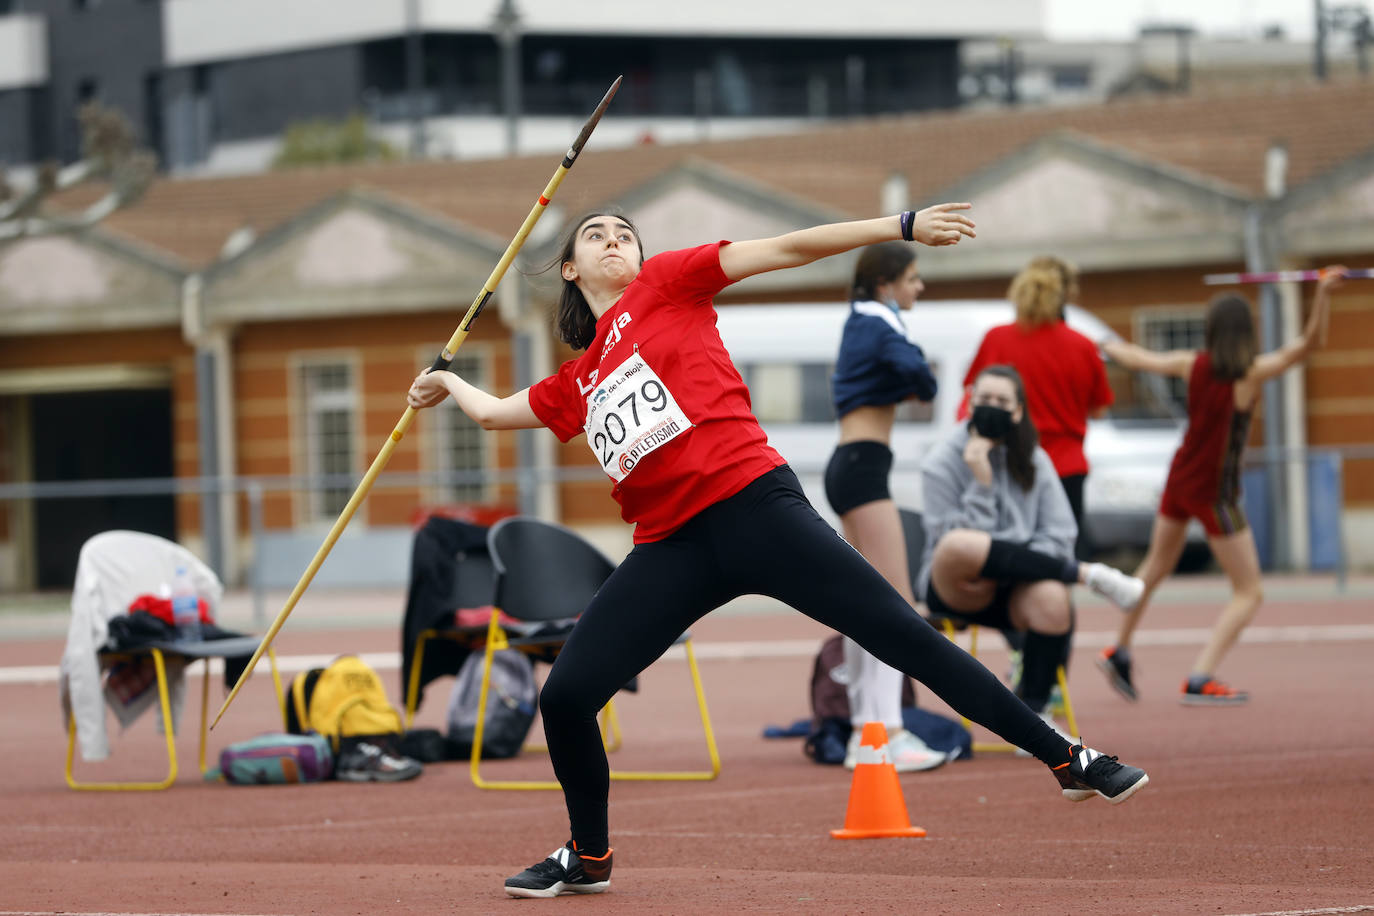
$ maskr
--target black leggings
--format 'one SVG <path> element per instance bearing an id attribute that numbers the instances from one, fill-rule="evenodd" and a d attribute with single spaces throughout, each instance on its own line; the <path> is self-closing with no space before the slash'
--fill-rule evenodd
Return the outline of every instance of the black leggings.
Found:
<path id="1" fill-rule="evenodd" d="M 929 625 L 809 504 L 793 471 L 784 465 L 760 477 L 739 493 L 702 511 L 666 539 L 637 545 L 593 597 L 549 673 L 539 699 L 550 755 L 568 806 L 573 841 L 594 854 L 606 847 L 609 768 L 595 717 L 619 688 L 663 654 L 678 636 L 709 611 L 742 594 L 771 596 L 851 638 L 880 660 L 921 681 L 951 707 L 1052 766 L 1068 760 L 1069 744 L 1011 693 L 988 669 Z"/>
<path id="2" fill-rule="evenodd" d="M 1084 491 L 1086 474 L 1076 474 L 1060 477 L 1061 483 L 1067 497 L 1078 528 L 1078 532 L 1074 547 L 1074 555 L 1077 559 L 1084 560 L 1088 559 L 1090 545 L 1084 531 Z"/>

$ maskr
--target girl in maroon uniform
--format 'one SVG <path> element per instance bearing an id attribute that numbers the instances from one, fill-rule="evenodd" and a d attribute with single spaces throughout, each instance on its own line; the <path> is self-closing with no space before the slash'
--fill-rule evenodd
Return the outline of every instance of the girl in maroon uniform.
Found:
<path id="1" fill-rule="evenodd" d="M 1331 292 L 1344 278 L 1345 267 L 1333 266 L 1323 271 L 1303 333 L 1296 341 L 1259 356 L 1249 302 L 1233 293 L 1216 297 L 1207 314 L 1204 350 L 1157 353 L 1120 340 L 1102 344 L 1104 352 L 1125 367 L 1187 380 L 1189 421 L 1184 439 L 1173 459 L 1145 558 L 1135 574 L 1145 582 L 1145 592 L 1134 610 L 1124 619 L 1116 645 L 1104 650 L 1099 663 L 1115 687 L 1130 700 L 1137 698 L 1131 675 L 1130 641 L 1153 592 L 1176 565 L 1184 547 L 1189 519 L 1200 520 L 1213 554 L 1230 580 L 1232 595 L 1181 689 L 1181 702 L 1190 705 L 1233 705 L 1247 702 L 1248 695 L 1217 680 L 1214 675 L 1223 657 L 1258 610 L 1262 597 L 1259 562 L 1253 537 L 1240 503 L 1240 460 L 1262 384 L 1297 364 L 1324 341 Z"/>
<path id="2" fill-rule="evenodd" d="M 565 442 L 581 434 L 610 479 L 624 519 L 635 524 L 634 547 L 587 606 L 547 677 L 540 700 L 551 761 L 565 795 L 572 837 L 566 846 L 505 883 L 506 893 L 524 897 L 606 890 L 612 865 L 607 822 L 609 771 L 595 716 L 617 689 L 659 657 L 683 631 L 715 607 L 746 593 L 772 596 L 856 640 L 879 659 L 920 680 L 957 710 L 1050 765 L 1066 797 L 1079 802 L 1098 794 L 1116 804 L 1148 783 L 1144 771 L 1065 740 L 1013 696 L 987 669 L 931 627 L 809 504 L 796 477 L 770 445 L 751 412 L 749 394 L 718 335 L 712 297 L 729 284 L 761 272 L 800 265 L 877 242 L 898 239 L 947 246 L 974 235 L 966 204 L 944 204 L 897 216 L 819 226 L 764 240 L 712 243 L 643 260 L 639 235 L 627 218 L 601 211 L 573 223 L 559 263 L 564 285 L 556 316 L 561 337 L 583 353 L 534 386 L 503 398 L 483 392 L 447 371 L 420 374 L 407 398 L 418 409 L 452 398 L 487 430 L 547 426 Z"/>

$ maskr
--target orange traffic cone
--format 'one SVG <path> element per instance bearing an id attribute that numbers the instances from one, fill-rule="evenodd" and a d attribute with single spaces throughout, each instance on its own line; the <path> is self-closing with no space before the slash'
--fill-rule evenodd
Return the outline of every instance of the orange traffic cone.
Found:
<path id="1" fill-rule="evenodd" d="M 923 828 L 911 826 L 897 773 L 888 753 L 886 729 L 882 723 L 868 722 L 863 727 L 860 747 L 853 778 L 844 828 L 830 831 L 833 838 L 923 837 L 927 834 Z"/>

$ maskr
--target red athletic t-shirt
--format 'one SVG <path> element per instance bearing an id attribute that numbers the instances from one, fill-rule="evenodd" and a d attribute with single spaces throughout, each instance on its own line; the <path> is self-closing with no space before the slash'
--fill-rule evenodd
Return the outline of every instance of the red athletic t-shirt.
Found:
<path id="1" fill-rule="evenodd" d="M 615 305 L 597 320 L 595 337 L 584 355 L 564 363 L 556 374 L 530 387 L 529 399 L 536 416 L 565 443 L 584 431 L 598 463 L 615 482 L 612 492 L 626 521 L 635 523 L 635 543 L 661 540 L 705 508 L 736 493 L 763 474 L 786 462 L 770 445 L 752 412 L 749 392 L 719 337 L 712 297 L 730 283 L 719 266 L 719 243 L 660 254 L 649 259 Z"/>
<path id="2" fill-rule="evenodd" d="M 1088 466 L 1083 449 L 1088 414 L 1113 403 L 1113 397 L 1102 360 L 1094 343 L 1061 320 L 1028 329 L 1016 323 L 991 328 L 987 333 L 966 375 L 964 384 L 967 389 L 983 369 L 991 365 L 1006 364 L 1015 367 L 1025 383 L 1027 404 L 1031 419 L 1039 433 L 1041 444 L 1050 457 L 1060 478 L 1088 472 Z"/>

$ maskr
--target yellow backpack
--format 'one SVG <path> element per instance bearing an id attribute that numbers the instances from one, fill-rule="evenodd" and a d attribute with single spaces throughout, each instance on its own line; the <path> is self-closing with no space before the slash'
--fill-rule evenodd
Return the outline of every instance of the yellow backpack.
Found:
<path id="1" fill-rule="evenodd" d="M 389 702 L 381 680 L 373 669 L 355 655 L 341 655 L 325 668 L 316 668 L 297 674 L 291 684 L 291 697 L 285 713 L 287 731 L 296 734 L 315 732 L 329 739 L 336 753 L 340 750 L 340 739 L 399 734 L 403 731 L 401 714 Z"/>

